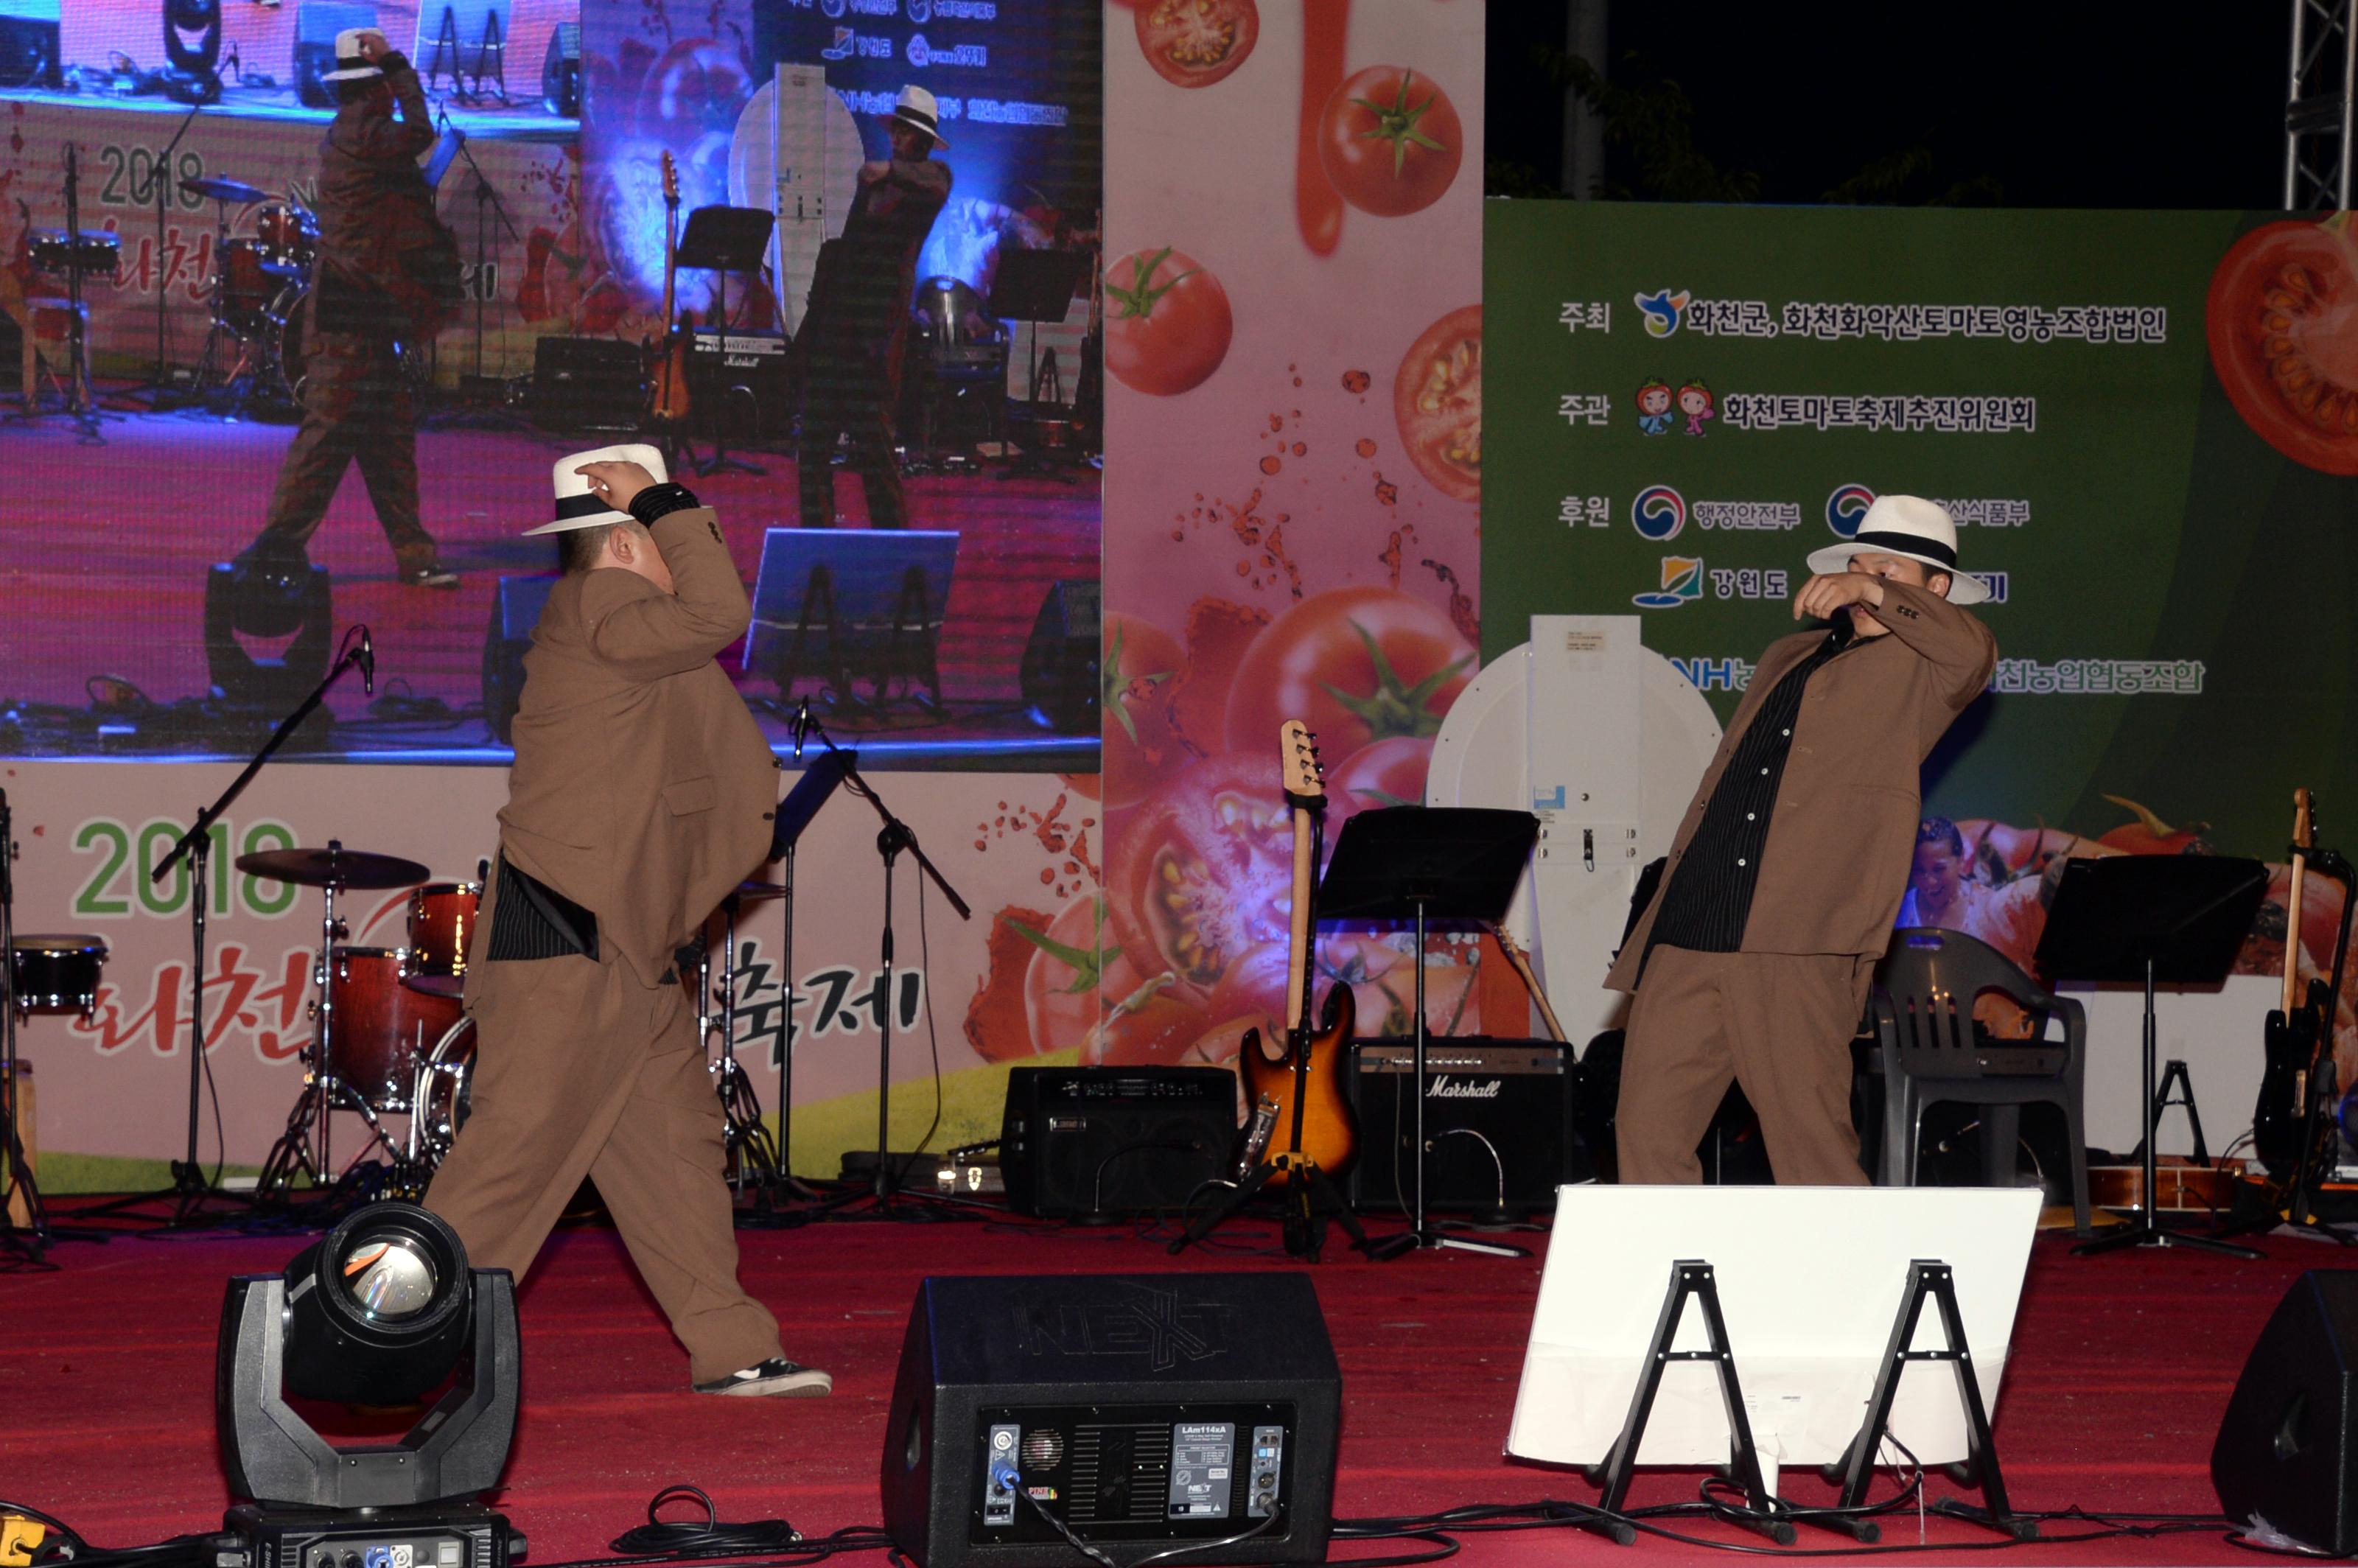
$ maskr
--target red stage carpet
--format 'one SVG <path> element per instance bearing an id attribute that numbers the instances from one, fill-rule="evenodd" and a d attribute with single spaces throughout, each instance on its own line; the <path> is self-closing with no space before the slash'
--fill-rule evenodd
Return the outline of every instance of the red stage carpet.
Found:
<path id="1" fill-rule="evenodd" d="M 744 1279 L 780 1315 L 788 1352 L 835 1372 L 834 1397 L 817 1400 L 717 1400 L 687 1391 L 684 1358 L 637 1285 L 613 1234 L 596 1228 L 559 1233 L 524 1295 L 525 1412 L 501 1504 L 530 1538 L 532 1563 L 600 1555 L 666 1483 L 700 1485 L 732 1519 L 787 1517 L 808 1534 L 878 1520 L 877 1473 L 886 1400 L 914 1287 L 925 1273 L 1149 1271 L 1172 1268 L 1161 1247 L 1124 1232 L 1020 1230 L 1005 1225 L 842 1225 L 743 1236 Z M 16 1275 L 1 1283 L 0 1495 L 59 1515 L 103 1547 L 217 1527 L 226 1498 L 213 1447 L 213 1336 L 226 1274 L 279 1268 L 300 1241 L 208 1237 L 60 1246 L 58 1273 Z M 2204 1512 L 2216 1509 L 2206 1468 L 2215 1425 L 2252 1340 L 2291 1277 L 2343 1258 L 2325 1243 L 2271 1238 L 2267 1262 L 2245 1264 L 2177 1252 L 2072 1260 L 2052 1234 L 2037 1245 L 1995 1428 L 2015 1502 L 2020 1509 Z M 1343 1515 L 1401 1514 L 1464 1503 L 1595 1498 L 1580 1477 L 1501 1459 L 1540 1265 L 1444 1252 L 1386 1266 L 1335 1260 L 1313 1271 L 1344 1371 L 1346 1408 L 1336 1507 Z M 1692 1561 L 1717 1555 L 1681 1542 L 1644 1538 L 1629 1553 L 1588 1535 L 1555 1531 L 1466 1537 L 1467 1564 Z M 2216 1532 L 2073 1544 L 2052 1539 L 2000 1556 L 2019 1563 L 2162 1563 L 2252 1561 Z M 1695 1473 L 1647 1473 L 1631 1498 L 1638 1507 L 1693 1498 Z M 1196 1255 L 1185 1268 L 1291 1268 L 1281 1256 Z M 1813 1475 L 1788 1471 L 1783 1490 L 1802 1504 L 1831 1500 Z M 1983 1543 L 1994 1536 L 1935 1521 L 1931 1541 Z M 1911 1516 L 1887 1521 L 1887 1545 L 1917 1541 Z M 1761 1543 L 1724 1528 L 1681 1526 L 1719 1539 Z M 1805 1531 L 1801 1545 L 1833 1549 L 1840 1539 Z M 1267 1245 L 1273 1234 L 1259 1227 L 1228 1235 Z M 1352 1544 L 1337 1559 L 1383 1550 Z"/>

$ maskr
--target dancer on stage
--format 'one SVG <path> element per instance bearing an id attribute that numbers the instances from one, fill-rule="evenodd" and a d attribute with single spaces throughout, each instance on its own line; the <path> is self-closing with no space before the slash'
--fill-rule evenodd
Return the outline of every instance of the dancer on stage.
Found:
<path id="1" fill-rule="evenodd" d="M 436 140 L 425 96 L 412 65 L 375 29 L 349 29 L 337 36 L 335 70 L 323 74 L 341 103 L 320 148 L 317 194 L 321 244 L 306 323 L 300 427 L 282 462 L 264 529 L 247 554 L 259 564 L 299 564 L 348 469 L 355 460 L 395 559 L 398 581 L 414 587 L 455 588 L 459 579 L 440 564 L 437 544 L 420 523 L 414 403 L 399 359 L 404 345 L 416 353 L 439 327 L 442 309 L 420 260 L 448 237 L 416 160 Z"/>
<path id="2" fill-rule="evenodd" d="M 707 914 L 770 853 L 778 772 L 767 742 L 713 655 L 745 634 L 751 606 L 711 511 L 665 477 L 654 447 L 624 446 L 574 455 L 556 464 L 556 521 L 526 532 L 558 535 L 564 576 L 551 589 L 526 655 L 509 801 L 501 814 L 500 857 L 467 968 L 466 998 L 478 1040 L 468 1119 L 424 1200 L 459 1232 L 474 1264 L 524 1273 L 584 1175 L 593 1177 L 638 1270 L 689 1354 L 691 1384 L 704 1393 L 821 1395 L 832 1389 L 829 1375 L 784 1358 L 773 1316 L 740 1287 L 719 1108 L 676 966 Z"/>
<path id="3" fill-rule="evenodd" d="M 930 155 L 949 146 L 938 134 L 936 99 L 926 89 L 904 86 L 888 126 L 892 157 L 864 163 L 842 235 L 824 245 L 795 347 L 802 364 L 803 388 L 797 462 L 801 524 L 806 528 L 832 527 L 836 520 L 832 459 L 839 435 L 850 437 L 853 464 L 863 479 L 871 527 L 905 528 L 906 510 L 897 451 L 896 418 L 903 349 L 919 254 L 952 189 L 952 172 Z"/>
<path id="4" fill-rule="evenodd" d="M 1794 596 L 1795 619 L 1829 619 L 1833 628 L 1793 634 L 1769 646 L 1676 836 L 1660 884 L 1605 982 L 1632 992 L 1617 1118 L 1620 1180 L 1633 1184 L 1694 1183 L 1702 1177 L 1696 1149 L 1732 1078 L 1758 1111 L 1771 1167 L 1780 1184 L 1866 1184 L 1849 1108 L 1852 1040 L 1909 881 L 1920 818 L 1919 766 L 1952 721 L 1985 687 L 1996 663 L 1992 633 L 1960 608 L 1988 597 L 1980 581 L 1958 572 L 1955 525 L 1934 503 L 1895 494 L 1875 501 L 1852 540 L 1810 555 L 1812 576 Z"/>

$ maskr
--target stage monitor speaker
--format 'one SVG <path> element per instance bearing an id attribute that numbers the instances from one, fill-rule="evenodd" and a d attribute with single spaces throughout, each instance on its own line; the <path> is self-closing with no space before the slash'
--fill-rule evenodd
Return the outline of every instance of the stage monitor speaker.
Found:
<path id="1" fill-rule="evenodd" d="M 1161 1555 L 1185 1562 L 1181 1549 L 1228 1542 L 1195 1560 L 1228 1563 L 1322 1563 L 1329 1540 L 1340 1390 L 1339 1371 L 1314 1292 L 1305 1272 L 947 1278 L 923 1281 L 908 1324 L 885 1431 L 882 1487 L 885 1528 L 901 1551 L 925 1568 L 1045 1568 L 1084 1561 L 1048 1516 L 1121 1568 Z"/>
<path id="2" fill-rule="evenodd" d="M 547 336 L 536 340 L 531 410 L 536 423 L 551 430 L 637 430 L 646 404 L 643 351 L 635 344 L 611 339 Z"/>
<path id="3" fill-rule="evenodd" d="M 1560 1184 L 1588 1179 L 1595 1174 L 1574 1127 L 1575 1074 L 1569 1048 L 1550 1041 L 1472 1037 L 1427 1040 L 1425 1099 L 1426 1207 L 1435 1211 L 1517 1215 L 1552 1210 Z M 1411 1040 L 1388 1038 L 1352 1046 L 1351 1090 L 1361 1150 L 1349 1181 L 1349 1199 L 1361 1213 L 1409 1207 L 1414 1144 L 1413 1052 Z"/>
<path id="4" fill-rule="evenodd" d="M 1183 1209 L 1206 1183 L 1221 1175 L 1238 1140 L 1237 1077 L 1231 1070 L 1210 1067 L 1016 1067 L 1010 1071 L 1001 1127 L 1001 1161 L 1009 1203 L 1018 1213 L 1039 1217 L 1108 1217 L 1119 1214 Z"/>
<path id="5" fill-rule="evenodd" d="M 2236 1525 L 2248 1528 L 2254 1516 L 2319 1553 L 2338 1558 L 2358 1551 L 2358 1270 L 2306 1271 L 2294 1282 L 2263 1329 L 2233 1393 L 2212 1451 L 2210 1468 L 2223 1510 Z"/>
<path id="6" fill-rule="evenodd" d="M 334 42 L 339 31 L 377 27 L 377 8 L 373 3 L 350 3 L 346 0 L 298 0 L 292 70 L 300 102 L 308 107 L 334 109 L 337 105 L 334 84 L 322 80 L 326 73 L 334 70 Z"/>
<path id="7" fill-rule="evenodd" d="M 1100 582 L 1065 579 L 1052 585 L 1038 613 L 1019 667 L 1020 692 L 1027 719 L 1058 734 L 1096 735 L 1099 727 L 1101 687 Z"/>
<path id="8" fill-rule="evenodd" d="M 559 23 L 552 28 L 544 63 L 541 82 L 544 107 L 552 114 L 575 118 L 580 114 L 580 23 Z"/>
<path id="9" fill-rule="evenodd" d="M 61 0 L 0 0 L 0 90 L 61 89 L 60 33 Z"/>
<path id="10" fill-rule="evenodd" d="M 502 744 L 513 744 L 512 728 L 525 682 L 524 658 L 550 589 L 559 579 L 555 576 L 501 577 L 494 593 L 482 660 L 482 700 L 487 727 Z"/>

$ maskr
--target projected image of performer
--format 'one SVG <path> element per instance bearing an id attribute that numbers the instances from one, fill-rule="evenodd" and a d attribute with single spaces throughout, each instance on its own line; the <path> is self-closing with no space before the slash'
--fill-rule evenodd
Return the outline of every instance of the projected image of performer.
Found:
<path id="1" fill-rule="evenodd" d="M 832 527 L 836 517 L 832 460 L 838 436 L 850 438 L 853 465 L 862 477 L 871 526 L 902 529 L 907 523 L 895 429 L 903 353 L 920 252 L 952 189 L 952 172 L 931 154 L 949 147 L 938 134 L 936 99 L 923 87 L 903 87 L 888 126 L 892 157 L 865 163 L 842 235 L 823 246 L 795 347 L 804 376 L 797 457 L 801 524 L 806 528 Z"/>
<path id="2" fill-rule="evenodd" d="M 317 204 L 320 226 L 319 260 L 308 302 L 300 427 L 282 462 L 264 528 L 249 552 L 258 561 L 299 562 L 349 468 L 355 460 L 394 555 L 401 583 L 450 589 L 459 579 L 441 565 L 436 543 L 420 523 L 414 406 L 399 361 L 400 346 L 430 341 L 444 308 L 421 274 L 423 258 L 446 236 L 416 159 L 435 142 L 426 99 L 413 66 L 374 29 L 353 29 L 338 35 L 335 69 L 321 78 L 333 85 L 341 104 L 320 146 Z"/>
<path id="3" fill-rule="evenodd" d="M 1853 540 L 1812 553 L 1792 614 L 1833 625 L 1781 639 L 1768 648 L 1675 838 L 1662 880 L 1605 982 L 1633 993 L 1617 1115 L 1620 1180 L 1636 1184 L 1696 1183 L 1702 1176 L 1696 1150 L 1732 1078 L 1756 1108 L 1777 1181 L 1802 1184 L 1866 1184 L 1850 1111 L 1853 1038 L 1909 879 L 1920 827 L 1919 766 L 1955 718 L 1984 690 L 1996 664 L 1992 633 L 1960 608 L 1988 597 L 1981 582 L 1958 571 L 1954 523 L 1932 502 L 1893 494 L 1874 502 Z"/>
<path id="4" fill-rule="evenodd" d="M 500 856 L 473 937 L 464 994 L 479 1039 L 469 1117 L 424 1200 L 459 1232 L 474 1264 L 525 1273 L 583 1176 L 593 1177 L 640 1273 L 690 1356 L 690 1382 L 699 1393 L 816 1396 L 831 1390 L 830 1376 L 784 1358 L 774 1317 L 740 1287 L 719 1108 L 676 965 L 708 914 L 770 854 L 778 773 L 763 732 L 713 656 L 746 633 L 752 608 L 712 512 L 665 476 L 654 447 L 625 446 L 577 454 L 556 464 L 556 519 L 528 533 L 558 535 L 564 576 L 550 590 L 525 659 L 508 801 L 500 814 Z"/>

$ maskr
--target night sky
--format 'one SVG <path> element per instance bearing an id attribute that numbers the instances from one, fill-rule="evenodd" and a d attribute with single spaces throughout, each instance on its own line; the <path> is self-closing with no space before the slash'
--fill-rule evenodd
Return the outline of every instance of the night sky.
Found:
<path id="1" fill-rule="evenodd" d="M 2290 6 L 2282 0 L 2159 0 L 2136 6 L 2086 0 L 1982 0 L 1967 7 L 1903 7 L 1886 0 L 1783 0 L 1772 5 L 1617 3 L 1612 5 L 1609 75 L 1619 78 L 1633 49 L 1652 73 L 1678 81 L 1694 103 L 1696 146 L 1722 168 L 1758 170 L 1763 201 L 1811 203 L 1872 159 L 1922 143 L 1934 165 L 1907 189 L 1920 201 L 1973 178 L 1996 182 L 1997 204 L 2017 207 L 2271 208 L 2280 205 Z M 1502 0 L 1488 6 L 1487 156 L 1528 164 L 1551 183 L 1559 178 L 1562 95 L 1528 63 L 1531 42 L 1563 40 L 1563 0 Z M 1634 183 L 1627 160 L 1609 153 L 1608 178 Z"/>

